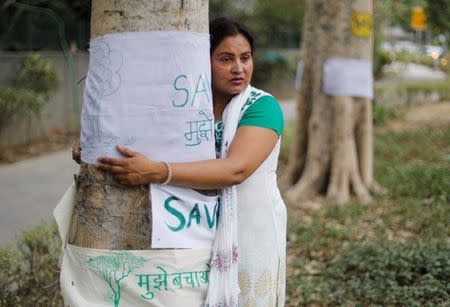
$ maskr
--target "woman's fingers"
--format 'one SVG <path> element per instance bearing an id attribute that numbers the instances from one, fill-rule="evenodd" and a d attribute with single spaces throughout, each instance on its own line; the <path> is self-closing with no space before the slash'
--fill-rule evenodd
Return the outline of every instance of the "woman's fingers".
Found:
<path id="1" fill-rule="evenodd" d="M 136 155 L 138 153 L 136 152 L 131 150 L 123 146 L 119 145 L 116 146 L 118 147 L 116 147 L 119 152 L 126 157 L 132 157 Z"/>
<path id="2" fill-rule="evenodd" d="M 109 164 L 101 163 L 96 164 L 96 166 L 97 168 L 102 170 L 105 171 L 109 171 L 113 173 L 114 174 L 124 174 L 128 173 L 126 169 L 121 166 L 117 166 Z"/>
<path id="3" fill-rule="evenodd" d="M 119 183 L 125 185 L 131 185 L 134 183 L 132 179 L 132 174 L 128 173 L 127 170 L 122 167 L 118 166 L 112 166 L 108 164 L 97 163 L 96 166 L 100 170 L 112 172 L 114 179 Z"/>
<path id="4" fill-rule="evenodd" d="M 102 156 L 104 157 L 100 157 L 96 160 L 102 164 L 114 166 L 124 166 L 126 163 L 127 162 L 123 159 L 119 159 L 108 157 L 106 157 Z"/>
<path id="5" fill-rule="evenodd" d="M 96 167 L 97 168 L 104 171 L 109 171 L 111 166 L 108 164 L 104 164 L 100 162 L 101 163 L 98 163 L 95 165 Z"/>

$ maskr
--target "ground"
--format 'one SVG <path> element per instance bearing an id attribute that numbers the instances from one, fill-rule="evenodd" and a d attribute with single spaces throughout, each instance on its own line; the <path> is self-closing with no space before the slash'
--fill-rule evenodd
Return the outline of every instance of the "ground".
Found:
<path id="1" fill-rule="evenodd" d="M 448 270 L 438 272 L 448 257 L 450 234 L 448 223 L 450 216 L 450 167 L 450 101 L 441 103 L 415 106 L 407 110 L 403 119 L 391 120 L 375 129 L 375 177 L 389 192 L 385 195 L 377 195 L 373 203 L 363 206 L 353 203 L 341 206 L 319 199 L 299 204 L 288 203 L 288 239 L 287 306 L 370 305 L 447 305 L 450 301 L 450 293 L 446 287 L 449 281 Z M 438 268 L 433 274 L 433 264 Z"/>
<path id="2" fill-rule="evenodd" d="M 0 165 L 12 163 L 50 153 L 63 150 L 70 150 L 72 143 L 79 137 L 76 135 L 71 135 L 57 134 L 59 135 L 54 135 L 45 140 L 41 140 L 41 141 L 5 149 L 0 153 Z"/>
<path id="3" fill-rule="evenodd" d="M 376 130 L 380 132 L 385 131 L 402 131 L 408 129 L 413 129 L 419 127 L 430 125 L 435 126 L 440 126 L 450 122 L 450 101 L 430 104 L 416 106 L 407 111 L 406 115 L 404 120 L 393 120 L 389 121 L 384 125 Z"/>

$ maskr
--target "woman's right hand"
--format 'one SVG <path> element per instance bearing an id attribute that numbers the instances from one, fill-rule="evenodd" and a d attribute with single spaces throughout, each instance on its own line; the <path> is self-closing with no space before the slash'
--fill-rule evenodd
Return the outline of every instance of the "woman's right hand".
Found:
<path id="1" fill-rule="evenodd" d="M 72 158 L 76 163 L 81 164 L 81 149 L 80 142 L 81 141 L 77 140 L 72 144 L 71 151 L 72 149 Z"/>

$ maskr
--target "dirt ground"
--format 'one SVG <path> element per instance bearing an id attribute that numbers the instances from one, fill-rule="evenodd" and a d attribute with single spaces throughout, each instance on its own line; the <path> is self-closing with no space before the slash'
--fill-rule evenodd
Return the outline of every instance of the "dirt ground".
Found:
<path id="1" fill-rule="evenodd" d="M 0 153 L 0 165 L 12 163 L 49 153 L 66 150 L 69 151 L 74 140 L 78 139 L 79 135 L 53 135 L 47 139 L 32 143 L 19 146 L 15 146 L 7 149 L 3 149 Z"/>
<path id="2" fill-rule="evenodd" d="M 412 107 L 408 110 L 404 119 L 400 120 L 393 120 L 389 121 L 385 124 L 376 130 L 380 132 L 389 131 L 401 131 L 405 130 L 412 129 L 423 126 L 440 126 L 445 125 L 450 123 L 450 101 L 423 105 Z"/>

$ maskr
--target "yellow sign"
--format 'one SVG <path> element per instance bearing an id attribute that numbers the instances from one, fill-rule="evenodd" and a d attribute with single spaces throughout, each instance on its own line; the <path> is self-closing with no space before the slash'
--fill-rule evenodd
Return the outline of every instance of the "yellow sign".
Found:
<path id="1" fill-rule="evenodd" d="M 351 25 L 352 33 L 354 36 L 363 37 L 369 37 L 372 33 L 373 23 L 372 14 L 369 12 L 353 12 L 351 18 Z"/>
<path id="2" fill-rule="evenodd" d="M 426 20 L 427 18 L 424 10 L 423 7 L 419 6 L 415 6 L 412 10 L 411 23 L 411 28 L 417 31 L 422 31 L 426 29 Z"/>

